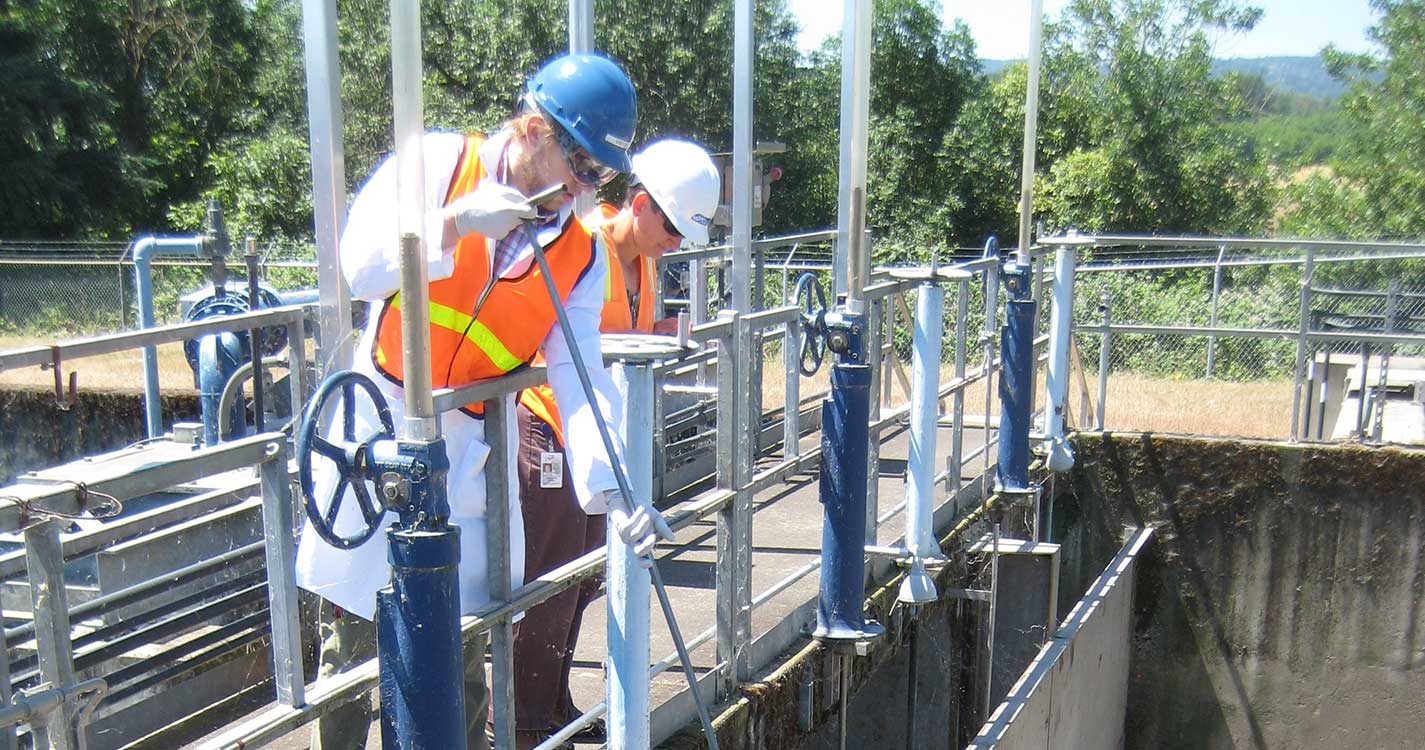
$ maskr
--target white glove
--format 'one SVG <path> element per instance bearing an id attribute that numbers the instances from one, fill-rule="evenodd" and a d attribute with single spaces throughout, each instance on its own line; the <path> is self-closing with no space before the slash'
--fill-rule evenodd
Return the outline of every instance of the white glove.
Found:
<path id="1" fill-rule="evenodd" d="M 638 503 L 634 508 L 621 493 L 615 490 L 607 493 L 606 497 L 610 522 L 622 540 L 631 548 L 642 566 L 647 567 L 652 564 L 651 554 L 659 538 L 671 542 L 675 537 L 660 513 L 648 504 Z"/>
<path id="2" fill-rule="evenodd" d="M 524 195 L 517 189 L 489 179 L 480 181 L 477 189 L 457 199 L 446 208 L 447 215 L 451 217 L 460 236 L 476 233 L 495 240 L 503 239 L 520 224 L 521 220 L 536 218 L 536 211 L 526 200 Z"/>

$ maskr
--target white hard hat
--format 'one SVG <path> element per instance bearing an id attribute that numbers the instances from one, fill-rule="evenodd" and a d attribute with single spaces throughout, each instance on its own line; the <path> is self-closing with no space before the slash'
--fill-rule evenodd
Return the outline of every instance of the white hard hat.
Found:
<path id="1" fill-rule="evenodd" d="M 699 145 L 680 139 L 662 139 L 649 144 L 631 158 L 632 174 L 645 189 L 683 237 L 696 244 L 708 244 L 709 229 L 721 197 L 721 183 L 719 174 L 708 152 Z"/>

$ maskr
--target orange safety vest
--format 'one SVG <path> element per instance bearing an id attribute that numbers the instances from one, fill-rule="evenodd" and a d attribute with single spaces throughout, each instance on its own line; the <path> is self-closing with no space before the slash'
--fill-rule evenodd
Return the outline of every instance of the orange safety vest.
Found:
<path id="1" fill-rule="evenodd" d="M 609 241 L 607 233 L 596 229 L 601 234 L 597 242 L 603 248 L 607 267 L 605 301 L 602 313 L 600 331 L 606 333 L 651 332 L 653 328 L 653 296 L 655 292 L 656 260 L 648 257 L 639 257 L 639 308 L 636 322 L 632 318 L 623 267 Z M 524 390 L 519 402 L 553 430 L 561 445 L 565 444 L 561 420 L 552 390 L 547 384 Z M 605 202 L 598 207 L 605 221 L 618 214 L 618 209 Z"/>
<path id="2" fill-rule="evenodd" d="M 557 318 L 538 265 L 533 262 L 522 276 L 498 279 L 479 313 L 474 308 L 491 272 L 493 241 L 474 233 L 463 236 L 455 247 L 453 275 L 429 284 L 432 378 L 434 388 L 459 387 L 478 380 L 501 376 L 532 361 Z M 590 231 L 575 217 L 570 217 L 558 238 L 544 250 L 557 290 L 563 299 L 593 266 L 596 256 Z M 398 385 L 403 383 L 402 336 L 399 310 L 401 301 L 399 292 L 389 298 L 379 320 L 372 356 L 379 371 Z M 446 205 L 475 189 L 486 174 L 479 155 L 484 136 L 468 135 L 445 201 Z M 482 403 L 468 404 L 463 410 L 477 417 L 483 413 Z"/>

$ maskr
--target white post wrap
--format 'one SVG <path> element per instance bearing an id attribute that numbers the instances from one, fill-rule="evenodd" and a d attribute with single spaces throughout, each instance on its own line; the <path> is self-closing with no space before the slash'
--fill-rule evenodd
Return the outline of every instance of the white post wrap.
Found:
<path id="1" fill-rule="evenodd" d="M 640 565 L 631 547 L 623 542 L 613 527 L 607 529 L 608 551 L 607 574 L 607 625 L 608 667 L 607 690 L 609 750 L 647 750 L 650 746 L 650 657 L 649 634 L 651 579 L 650 572 Z M 652 488 L 653 377 L 650 363 L 619 363 L 614 371 L 615 380 L 626 380 L 624 425 L 629 439 L 626 444 L 625 458 L 630 491 L 637 496 L 627 500 L 633 508 L 650 499 Z"/>
<path id="2" fill-rule="evenodd" d="M 933 532 L 933 509 L 935 498 L 936 443 L 938 424 L 938 394 L 940 353 L 943 329 L 944 290 L 932 280 L 919 286 L 913 334 L 911 424 L 908 469 L 909 480 L 905 542 L 914 559 L 911 569 L 903 581 L 899 595 L 901 601 L 921 604 L 937 599 L 935 585 L 924 567 L 924 563 L 943 561 L 943 555 Z"/>
<path id="3" fill-rule="evenodd" d="M 1069 388 L 1069 356 L 1072 327 L 1073 292 L 1075 280 L 1076 251 L 1072 245 L 1062 245 L 1057 248 L 1050 329 L 1049 356 L 1046 384 L 1048 409 L 1046 415 L 1046 445 L 1049 469 L 1058 472 L 1067 471 L 1073 467 L 1073 455 L 1066 441 L 1066 411 Z"/>

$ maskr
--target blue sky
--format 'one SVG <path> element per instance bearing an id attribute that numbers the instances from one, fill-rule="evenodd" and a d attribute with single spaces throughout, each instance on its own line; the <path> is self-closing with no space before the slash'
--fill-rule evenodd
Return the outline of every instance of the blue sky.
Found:
<path id="1" fill-rule="evenodd" d="M 1256 57 L 1280 55 L 1312 55 L 1331 42 L 1348 51 L 1362 52 L 1371 49 L 1365 30 L 1375 22 L 1375 16 L 1367 0 L 1256 0 L 1252 4 L 1264 10 L 1263 20 L 1250 34 L 1229 36 L 1218 40 L 1216 57 Z M 975 37 L 980 56 L 987 59 L 1024 58 L 1028 43 L 1028 0 L 940 0 L 946 21 L 962 19 Z M 840 31 L 842 0 L 789 0 L 789 6 L 803 27 L 799 43 L 804 50 L 817 47 L 826 36 Z M 1069 0 L 1045 0 L 1045 15 L 1052 17 L 1062 10 Z"/>

